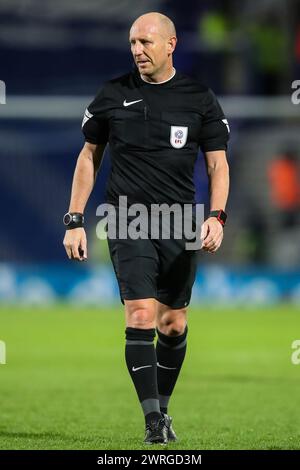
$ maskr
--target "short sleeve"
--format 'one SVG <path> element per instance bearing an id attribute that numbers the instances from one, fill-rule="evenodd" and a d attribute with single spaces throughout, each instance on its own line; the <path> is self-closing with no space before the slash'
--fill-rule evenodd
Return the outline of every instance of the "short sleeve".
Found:
<path id="1" fill-rule="evenodd" d="M 225 117 L 222 109 L 216 97 L 211 89 L 208 89 L 207 94 L 205 111 L 202 122 L 202 127 L 200 132 L 199 141 L 200 148 L 204 152 L 220 150 L 227 150 L 227 143 L 229 139 L 229 133 L 230 131 L 227 119 Z"/>
<path id="2" fill-rule="evenodd" d="M 103 87 L 97 94 L 95 98 L 90 105 L 86 108 L 83 119 L 82 124 L 82 131 L 84 135 L 87 142 L 94 144 L 106 144 L 108 140 L 109 135 L 109 131 L 107 113 L 107 99 L 105 93 L 105 88 Z"/>

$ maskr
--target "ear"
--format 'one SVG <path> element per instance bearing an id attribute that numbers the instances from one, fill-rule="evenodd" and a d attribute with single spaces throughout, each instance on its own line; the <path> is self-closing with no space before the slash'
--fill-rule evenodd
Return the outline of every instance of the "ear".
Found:
<path id="1" fill-rule="evenodd" d="M 177 38 L 175 36 L 171 36 L 168 41 L 167 48 L 167 50 L 168 54 L 172 54 L 174 51 L 176 47 L 177 42 Z"/>

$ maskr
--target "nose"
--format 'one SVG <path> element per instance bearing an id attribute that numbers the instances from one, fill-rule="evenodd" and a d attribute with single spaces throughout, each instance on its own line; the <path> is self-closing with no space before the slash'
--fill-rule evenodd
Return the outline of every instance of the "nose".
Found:
<path id="1" fill-rule="evenodd" d="M 142 54 L 143 52 L 143 45 L 139 42 L 137 41 L 132 47 L 132 52 L 134 56 L 138 56 Z"/>

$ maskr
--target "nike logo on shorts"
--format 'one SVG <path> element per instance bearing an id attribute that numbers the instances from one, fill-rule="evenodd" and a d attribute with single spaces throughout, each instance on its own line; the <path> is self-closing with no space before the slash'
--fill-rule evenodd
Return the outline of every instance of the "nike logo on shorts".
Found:
<path id="1" fill-rule="evenodd" d="M 134 372 L 140 370 L 140 369 L 152 367 L 152 365 L 148 365 L 144 366 L 136 367 L 136 369 L 133 365 L 132 370 Z"/>
<path id="2" fill-rule="evenodd" d="M 136 100 L 134 101 L 128 102 L 127 103 L 126 98 L 123 103 L 123 107 L 124 106 L 126 107 L 139 102 L 143 101 L 143 99 Z"/>

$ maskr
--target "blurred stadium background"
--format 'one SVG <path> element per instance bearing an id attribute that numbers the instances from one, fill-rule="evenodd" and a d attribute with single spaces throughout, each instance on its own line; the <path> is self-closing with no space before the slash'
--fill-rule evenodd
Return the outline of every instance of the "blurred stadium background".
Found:
<path id="1" fill-rule="evenodd" d="M 170 16 L 176 24 L 179 41 L 175 56 L 175 67 L 208 84 L 218 96 L 231 126 L 231 137 L 228 154 L 231 170 L 231 191 L 227 210 L 229 218 L 222 247 L 215 257 L 199 252 L 199 268 L 193 296 L 191 343 L 197 351 L 186 367 L 187 391 L 197 396 L 198 380 L 202 385 L 198 399 L 206 401 L 209 394 L 217 393 L 204 420 L 209 430 L 201 446 L 214 447 L 214 425 L 222 427 L 216 443 L 220 448 L 247 447 L 249 433 L 231 437 L 230 418 L 236 427 L 239 409 L 247 429 L 258 405 L 263 415 L 250 425 L 252 434 L 265 429 L 265 441 L 253 441 L 253 447 L 295 447 L 299 434 L 291 425 L 293 396 L 299 395 L 299 385 L 289 359 L 291 342 L 299 336 L 300 278 L 300 132 L 300 106 L 292 103 L 292 82 L 300 78 L 300 6 L 298 0 L 243 0 L 150 0 L 45 0 L 0 0 L 0 79 L 6 83 L 6 104 L 0 104 L 1 147 L 0 184 L 1 215 L 0 252 L 0 339 L 7 341 L 8 365 L 1 368 L 4 415 L 2 423 L 6 430 L 14 423 L 15 434 L 3 433 L 2 437 L 13 438 L 7 448 L 46 445 L 65 424 L 67 409 L 76 424 L 82 419 L 80 431 L 84 433 L 86 423 L 98 412 L 107 421 L 103 408 L 85 408 L 85 418 L 75 413 L 75 404 L 81 407 L 85 390 L 78 377 L 87 380 L 90 402 L 96 403 L 100 393 L 107 407 L 116 387 L 122 388 L 125 384 L 110 381 L 108 372 L 101 361 L 102 371 L 110 385 L 107 390 L 96 386 L 102 341 L 100 323 L 104 318 L 107 332 L 103 357 L 120 366 L 120 377 L 127 383 L 126 372 L 121 368 L 123 324 L 115 321 L 121 312 L 117 290 L 105 242 L 96 238 L 96 208 L 104 199 L 105 185 L 110 166 L 108 151 L 86 213 L 90 260 L 85 265 L 68 263 L 62 243 L 64 233 L 62 218 L 68 207 L 73 170 L 83 139 L 80 129 L 84 109 L 104 81 L 124 73 L 132 67 L 128 43 L 128 27 L 136 17 L 148 11 L 160 11 Z M 208 203 L 207 186 L 203 156 L 199 154 L 195 179 L 198 202 Z M 58 432 L 56 447 L 99 445 L 99 441 L 68 440 L 63 443 Z M 179 384 L 178 401 L 187 416 L 195 416 L 184 400 L 184 385 Z M 133 394 L 128 381 L 123 395 L 116 396 L 116 411 Z M 105 430 L 111 441 L 101 441 L 103 448 L 113 448 L 111 430 L 116 423 L 111 422 Z M 77 385 L 83 389 L 73 396 L 73 416 L 67 403 Z M 221 402 L 215 388 L 227 397 L 230 384 L 233 391 L 229 400 Z M 249 391 L 247 416 L 241 399 Z M 49 435 L 45 434 L 46 406 L 50 406 L 48 416 Z M 206 309 L 217 306 L 218 312 L 209 316 Z M 53 373 L 66 385 L 62 392 Z M 32 398 L 38 389 L 39 398 L 35 405 Z M 280 406 L 290 401 L 288 413 Z M 253 315 L 241 318 L 245 308 Z M 257 391 L 265 376 L 264 391 Z M 288 429 L 296 441 L 288 441 Z M 77 348 L 74 357 L 70 357 L 72 346 Z M 25 307 L 24 316 L 19 313 L 19 306 Z M 201 444 L 196 439 L 186 447 Z M 201 375 L 194 377 L 195 364 Z M 281 420 L 275 422 L 276 413 L 281 413 Z M 275 439 L 277 427 L 283 433 Z M 268 408 L 269 397 L 276 398 Z M 17 441 L 23 437 L 27 444 Z M 209 338 L 205 341 L 205 327 Z"/>
<path id="2" fill-rule="evenodd" d="M 0 4 L 1 78 L 6 84 L 6 104 L 0 106 L 1 144 L 0 190 L 2 221 L 0 236 L 0 300 L 32 303 L 52 302 L 61 299 L 84 303 L 112 302 L 116 300 L 117 292 L 109 261 L 105 242 L 99 242 L 95 235 L 97 205 L 103 202 L 106 178 L 109 170 L 109 158 L 107 154 L 87 212 L 90 257 L 86 267 L 67 263 L 62 243 L 63 234 L 62 217 L 68 206 L 72 173 L 83 139 L 80 129 L 83 111 L 103 81 L 124 73 L 132 67 L 128 44 L 128 28 L 134 18 L 146 11 L 159 10 L 171 16 L 177 26 L 179 41 L 175 56 L 175 66 L 207 83 L 219 96 L 232 130 L 228 154 L 231 167 L 231 193 L 228 205 L 229 221 L 223 246 L 216 257 L 199 254 L 199 273 L 194 292 L 196 303 L 212 298 L 216 301 L 269 303 L 282 299 L 300 303 L 299 152 L 300 107 L 291 103 L 292 81 L 300 77 L 300 22 L 298 1 L 264 0 L 258 3 L 249 1 L 241 3 L 235 0 L 186 2 L 161 0 L 125 1 L 87 0 L 83 2 L 70 1 L 2 0 Z M 197 200 L 207 203 L 207 184 L 202 155 L 199 155 L 196 174 Z"/>

